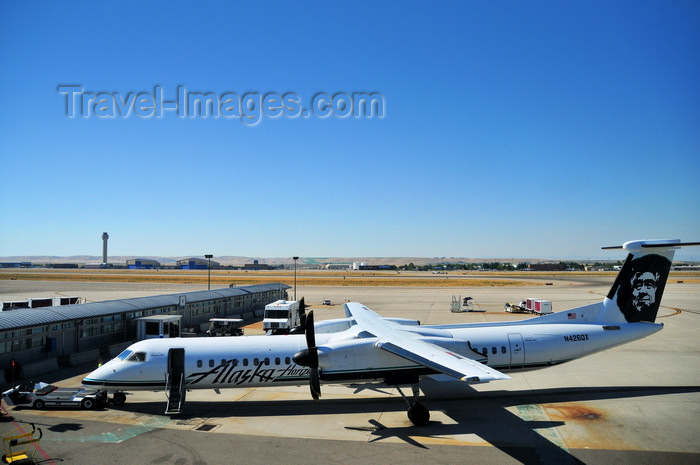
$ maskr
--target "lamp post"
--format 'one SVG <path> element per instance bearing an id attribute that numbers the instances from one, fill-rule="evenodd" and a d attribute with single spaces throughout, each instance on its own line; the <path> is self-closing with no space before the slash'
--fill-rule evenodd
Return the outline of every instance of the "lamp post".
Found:
<path id="1" fill-rule="evenodd" d="M 205 258 L 209 259 L 208 260 L 208 290 L 210 290 L 210 285 L 211 267 L 211 258 L 214 256 L 211 254 L 205 254 Z"/>
<path id="2" fill-rule="evenodd" d="M 293 258 L 294 262 L 294 298 L 295 302 L 297 300 L 296 285 L 296 278 L 297 264 L 298 256 L 294 256 Z"/>

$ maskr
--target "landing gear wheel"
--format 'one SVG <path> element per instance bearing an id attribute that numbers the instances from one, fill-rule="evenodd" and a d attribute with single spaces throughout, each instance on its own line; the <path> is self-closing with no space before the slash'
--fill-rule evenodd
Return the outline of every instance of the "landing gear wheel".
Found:
<path id="1" fill-rule="evenodd" d="M 122 392 L 118 392 L 113 395 L 112 399 L 112 403 L 116 406 L 123 406 L 126 401 L 126 395 Z"/>
<path id="2" fill-rule="evenodd" d="M 419 426 L 424 426 L 428 424 L 430 419 L 430 413 L 428 409 L 421 404 L 416 403 L 409 407 L 408 412 L 408 418 L 414 425 Z"/>
<path id="3" fill-rule="evenodd" d="M 33 405 L 34 408 L 40 410 L 44 409 L 45 405 L 44 401 L 40 399 L 39 399 L 35 401 Z"/>

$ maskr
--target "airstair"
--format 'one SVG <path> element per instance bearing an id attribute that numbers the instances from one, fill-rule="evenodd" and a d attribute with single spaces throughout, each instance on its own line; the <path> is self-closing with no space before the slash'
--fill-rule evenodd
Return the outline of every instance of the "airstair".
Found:
<path id="1" fill-rule="evenodd" d="M 166 376 L 166 395 L 168 399 L 165 414 L 170 415 L 175 415 L 180 413 L 184 405 L 186 396 L 185 379 L 185 352 L 184 348 L 171 348 L 168 353 L 168 368 Z"/>

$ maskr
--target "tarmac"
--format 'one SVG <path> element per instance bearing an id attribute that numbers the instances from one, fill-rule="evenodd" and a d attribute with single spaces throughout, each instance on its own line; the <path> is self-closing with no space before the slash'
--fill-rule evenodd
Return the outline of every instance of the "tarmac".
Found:
<path id="1" fill-rule="evenodd" d="M 513 379 L 466 387 L 452 382 L 445 390 L 435 383 L 422 383 L 423 403 L 432 412 L 429 426 L 414 427 L 406 417 L 406 404 L 395 389 L 374 385 L 323 385 L 321 401 L 312 401 L 308 386 L 188 392 L 184 413 L 166 417 L 164 392 L 132 392 L 122 408 L 89 411 L 8 409 L 12 418 L 0 423 L 0 433 L 33 423 L 44 431 L 36 462 L 80 464 L 165 464 L 194 465 L 230 463 L 268 464 L 281 460 L 284 464 L 507 463 L 633 463 L 637 464 L 700 463 L 700 338 L 700 285 L 693 282 L 678 283 L 672 274 L 667 285 L 659 315 L 665 330 L 644 339 L 562 365 L 539 370 L 512 374 Z M 498 321 L 538 317 L 503 312 L 503 304 L 534 296 L 550 300 L 556 312 L 602 300 L 615 277 L 558 277 L 547 280 L 551 285 L 500 288 L 298 287 L 297 294 L 311 304 L 318 320 L 343 316 L 342 302 L 359 301 L 386 317 L 418 318 L 424 324 Z M 19 281 L 0 281 L 1 300 L 59 295 L 77 295 L 93 301 L 203 289 L 199 285 Z M 44 380 L 62 386 L 77 386 L 92 366 L 84 366 L 48 375 Z M 473 312 L 450 313 L 451 296 L 473 298 Z M 321 306 L 323 299 L 331 299 L 332 306 Z M 245 333 L 257 332 L 253 324 Z"/>

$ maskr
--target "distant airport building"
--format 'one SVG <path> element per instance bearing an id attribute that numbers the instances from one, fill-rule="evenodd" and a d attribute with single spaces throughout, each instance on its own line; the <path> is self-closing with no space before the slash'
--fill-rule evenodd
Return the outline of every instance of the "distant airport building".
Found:
<path id="1" fill-rule="evenodd" d="M 331 263 L 326 265 L 326 269 L 333 270 L 346 270 L 351 269 L 352 265 L 348 263 Z"/>
<path id="2" fill-rule="evenodd" d="M 288 298 L 287 291 L 292 286 L 276 283 L 193 292 L 38 308 L 25 308 L 0 312 L 0 382 L 7 381 L 26 379 L 64 367 L 88 363 L 97 363 L 98 359 L 106 360 L 116 356 L 137 337 L 137 319 L 157 315 L 181 315 L 184 332 L 194 335 L 201 331 L 203 325 L 208 326 L 209 318 L 240 318 L 246 320 L 262 319 L 265 305 L 274 301 Z"/>
<path id="3" fill-rule="evenodd" d="M 244 264 L 244 269 L 247 270 L 267 270 L 271 269 L 270 265 L 266 264 L 261 264 L 260 265 L 259 260 L 255 259 L 252 263 L 248 263 Z"/>
<path id="4" fill-rule="evenodd" d="M 397 265 L 360 265 L 359 270 L 395 270 L 397 269 Z"/>
<path id="5" fill-rule="evenodd" d="M 27 268 L 31 267 L 31 262 L 4 262 L 0 263 L 0 268 Z"/>
<path id="6" fill-rule="evenodd" d="M 210 262 L 212 268 L 218 268 L 220 265 L 220 263 L 215 261 L 201 258 L 185 258 L 177 261 L 177 268 L 189 270 L 204 270 L 208 269 Z"/>
<path id="7" fill-rule="evenodd" d="M 156 260 L 148 259 L 135 258 L 135 259 L 126 259 L 126 265 L 128 269 L 152 269 L 161 267 L 161 263 Z"/>

